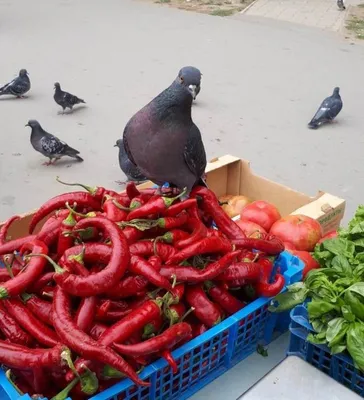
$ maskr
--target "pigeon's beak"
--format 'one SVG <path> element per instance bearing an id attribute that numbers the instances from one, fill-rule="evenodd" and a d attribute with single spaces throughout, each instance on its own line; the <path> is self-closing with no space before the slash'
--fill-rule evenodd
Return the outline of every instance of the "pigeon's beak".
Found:
<path id="1" fill-rule="evenodd" d="M 115 143 L 113 147 L 118 147 L 117 143 L 116 145 Z"/>
<path id="2" fill-rule="evenodd" d="M 189 85 L 188 88 L 191 93 L 194 100 L 196 99 L 196 85 Z"/>
<path id="3" fill-rule="evenodd" d="M 29 127 L 30 125 L 28 123 L 24 126 L 26 127 Z"/>

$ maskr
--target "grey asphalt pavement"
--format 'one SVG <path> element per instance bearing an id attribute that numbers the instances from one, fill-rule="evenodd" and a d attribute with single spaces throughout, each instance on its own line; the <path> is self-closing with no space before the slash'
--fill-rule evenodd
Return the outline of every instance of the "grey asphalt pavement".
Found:
<path id="1" fill-rule="evenodd" d="M 0 220 L 35 208 L 51 196 L 66 190 L 54 180 L 57 175 L 66 180 L 117 188 L 115 181 L 124 178 L 117 164 L 117 150 L 113 147 L 130 116 L 169 85 L 182 65 L 197 65 L 203 73 L 202 90 L 193 109 L 193 116 L 202 133 L 209 158 L 229 153 L 251 160 L 253 169 L 258 173 L 312 195 L 321 189 L 348 199 L 347 218 L 364 198 L 363 149 L 364 103 L 363 74 L 364 48 L 361 44 L 352 45 L 337 35 L 273 20 L 248 17 L 240 19 L 215 17 L 187 12 L 138 1 L 121 0 L 0 0 L 0 84 L 14 77 L 20 68 L 26 68 L 30 74 L 32 89 L 26 100 L 0 98 Z M 23 127 L 30 118 L 38 119 L 45 129 L 57 135 L 70 145 L 80 150 L 85 163 L 60 162 L 57 166 L 42 167 L 43 157 L 32 149 L 29 141 L 30 129 Z M 323 98 L 331 93 L 334 86 L 341 86 L 344 107 L 336 123 L 317 131 L 308 130 L 306 126 Z M 53 84 L 58 80 L 63 88 L 85 99 L 88 105 L 69 115 L 57 115 L 59 108 L 53 101 Z"/>

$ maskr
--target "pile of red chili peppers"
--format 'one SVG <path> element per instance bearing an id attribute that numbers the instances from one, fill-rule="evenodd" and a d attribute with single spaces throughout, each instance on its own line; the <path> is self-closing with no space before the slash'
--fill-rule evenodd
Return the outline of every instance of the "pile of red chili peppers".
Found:
<path id="1" fill-rule="evenodd" d="M 28 236 L 7 241 L 9 227 L 20 217 L 10 218 L 0 229 L 0 256 L 6 268 L 0 268 L 0 364 L 8 368 L 7 375 L 20 392 L 61 400 L 69 395 L 74 399 L 84 399 L 112 385 L 123 377 L 128 377 L 137 385 L 150 385 L 138 378 L 138 371 L 158 357 L 164 357 L 174 372 L 178 371 L 179 365 L 170 352 L 241 309 L 250 301 L 260 296 L 276 296 L 284 286 L 283 276 L 278 273 L 272 278 L 274 258 L 285 249 L 277 238 L 270 236 L 260 239 L 247 238 L 240 229 L 223 211 L 214 193 L 204 187 L 195 187 L 188 200 L 158 195 L 154 189 L 139 190 L 133 183 L 129 183 L 125 192 L 119 193 L 99 187 L 68 193 L 54 197 L 41 206 L 31 219 Z M 212 227 L 213 220 L 218 229 Z"/>

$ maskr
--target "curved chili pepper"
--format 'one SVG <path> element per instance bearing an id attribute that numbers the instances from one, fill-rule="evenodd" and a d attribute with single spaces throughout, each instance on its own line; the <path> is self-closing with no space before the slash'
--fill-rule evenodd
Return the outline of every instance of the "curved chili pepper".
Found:
<path id="1" fill-rule="evenodd" d="M 98 322 L 95 322 L 91 328 L 89 334 L 94 340 L 98 340 L 101 335 L 108 329 L 108 326 Z"/>
<path id="2" fill-rule="evenodd" d="M 225 237 L 225 235 L 220 231 L 216 229 L 212 228 L 208 228 L 207 236 L 209 237 L 213 236 L 218 237 Z"/>
<path id="3" fill-rule="evenodd" d="M 32 337 L 20 327 L 16 320 L 8 314 L 2 303 L 0 303 L 0 330 L 9 341 L 13 343 L 30 347 L 33 341 Z"/>
<path id="4" fill-rule="evenodd" d="M 181 284 L 178 284 L 173 288 L 174 292 L 174 302 L 172 303 L 179 303 L 182 299 L 184 295 L 185 291 L 185 286 L 183 283 L 179 283 Z"/>
<path id="5" fill-rule="evenodd" d="M 25 369 L 30 369 L 36 367 L 51 367 L 62 366 L 63 362 L 62 354 L 67 348 L 63 345 L 59 344 L 50 349 L 31 349 L 27 347 L 8 343 L 0 340 L 0 363 L 12 368 Z"/>
<path id="6" fill-rule="evenodd" d="M 169 198 L 161 196 L 155 196 L 151 197 L 149 201 L 140 207 L 132 211 L 128 215 L 127 220 L 130 221 L 134 219 L 140 219 L 148 216 L 149 215 L 153 215 L 158 214 L 164 212 L 167 208 L 173 204 L 173 202 L 185 194 L 185 191 L 173 198 Z"/>
<path id="7" fill-rule="evenodd" d="M 194 243 L 180 251 L 175 254 L 174 256 L 170 257 L 166 263 L 168 265 L 174 264 L 178 264 L 183 261 L 193 256 L 198 255 L 209 253 L 227 253 L 232 251 L 232 247 L 231 243 L 228 239 L 224 238 L 214 237 L 207 237 Z"/>
<path id="8" fill-rule="evenodd" d="M 89 296 L 91 297 L 82 298 L 74 319 L 75 322 L 78 328 L 87 333 L 89 332 L 93 325 L 94 319 L 97 303 L 97 297 L 93 296 Z"/>
<path id="9" fill-rule="evenodd" d="M 214 285 L 212 282 L 207 281 L 204 286 L 208 289 L 208 294 L 214 302 L 221 306 L 224 311 L 231 315 L 235 313 L 244 307 L 244 304 L 221 286 Z"/>
<path id="10" fill-rule="evenodd" d="M 69 234 L 70 232 L 76 224 L 76 221 L 73 215 L 73 211 L 69 211 L 68 217 L 64 219 L 61 224 L 61 228 L 58 236 L 57 249 L 57 254 L 58 258 L 60 258 L 68 248 L 72 247 L 74 240 L 74 238 Z"/>
<path id="11" fill-rule="evenodd" d="M 175 276 L 178 282 L 188 282 L 193 283 L 202 282 L 206 280 L 210 280 L 215 278 L 224 272 L 236 258 L 240 253 L 240 251 L 235 251 L 225 255 L 217 261 L 208 265 L 204 270 L 196 269 L 192 267 L 176 266 L 170 266 L 162 267 L 160 271 L 160 275 L 170 278 L 173 276 Z"/>
<path id="12" fill-rule="evenodd" d="M 184 248 L 191 245 L 196 242 L 206 237 L 208 233 L 208 231 L 206 227 L 201 221 L 201 220 L 194 218 L 190 218 L 188 221 L 188 226 L 192 231 L 191 235 L 187 238 L 183 240 L 181 240 L 176 243 L 176 247 L 180 249 Z"/>
<path id="13" fill-rule="evenodd" d="M 185 298 L 190 307 L 194 308 L 193 313 L 200 321 L 210 328 L 217 324 L 221 322 L 222 316 L 220 312 L 218 307 L 212 302 L 208 298 L 200 284 L 195 286 L 187 286 L 185 294 Z"/>
<path id="14" fill-rule="evenodd" d="M 131 226 L 126 226 L 122 231 L 125 236 L 128 243 L 130 245 L 134 244 L 136 242 L 143 237 L 144 233 L 136 228 Z"/>
<path id="15" fill-rule="evenodd" d="M 172 348 L 178 343 L 187 337 L 192 336 L 192 329 L 189 323 L 181 322 L 167 329 L 159 335 L 143 342 L 132 345 L 126 345 L 114 343 L 113 346 L 119 353 L 135 357 L 147 355 L 159 352 L 168 349 Z"/>
<path id="16" fill-rule="evenodd" d="M 103 315 L 96 314 L 95 320 L 105 322 L 110 322 L 114 323 L 125 317 L 126 315 L 130 314 L 132 310 L 128 309 L 123 311 L 119 310 L 110 310 L 106 311 Z"/>
<path id="17" fill-rule="evenodd" d="M 175 244 L 180 241 L 188 238 L 190 235 L 186 232 L 180 229 L 174 229 L 168 232 L 167 232 L 161 236 L 156 238 L 155 241 L 160 241 L 164 242 L 168 244 Z"/>
<path id="18" fill-rule="evenodd" d="M 141 194 L 136 186 L 135 182 L 131 181 L 129 181 L 126 186 L 126 192 L 130 200 L 134 200 L 133 199 Z"/>
<path id="19" fill-rule="evenodd" d="M 147 300 L 137 307 L 129 314 L 119 321 L 110 327 L 102 334 L 97 342 L 98 345 L 109 346 L 113 343 L 124 342 L 131 337 L 133 333 L 142 329 L 147 324 L 152 321 L 161 314 L 160 305 L 155 301 L 151 300 Z M 78 372 L 82 372 L 83 367 L 81 366 L 85 365 L 90 369 L 91 362 L 84 359 L 80 359 L 76 361 L 75 366 Z M 66 377 L 68 382 L 74 378 L 73 372 L 67 372 Z"/>
<path id="20" fill-rule="evenodd" d="M 71 300 L 68 294 L 61 288 L 57 286 L 55 293 L 53 304 L 54 322 L 54 326 L 59 336 L 64 343 L 69 345 L 71 349 L 75 351 L 83 357 L 98 361 L 104 364 L 107 364 L 122 372 L 136 384 L 143 386 L 149 386 L 149 383 L 142 381 L 128 363 L 120 357 L 112 350 L 96 341 L 79 329 L 73 320 L 71 314 Z"/>
<path id="21" fill-rule="evenodd" d="M 197 203 L 196 199 L 194 199 L 190 198 L 172 205 L 168 208 L 165 210 L 164 215 L 170 217 L 174 217 L 181 213 L 181 212 L 190 208 L 191 207 L 196 206 L 197 208 Z"/>
<path id="22" fill-rule="evenodd" d="M 140 196 L 142 195 L 135 197 L 130 203 L 130 210 L 134 210 L 141 207 L 143 205 L 150 199 L 149 196 L 146 200 L 145 196 Z"/>
<path id="23" fill-rule="evenodd" d="M 143 339 L 149 338 L 152 335 L 156 335 L 161 329 L 164 323 L 162 314 L 160 314 L 160 315 L 146 325 L 145 326 L 143 330 L 143 334 L 142 335 Z"/>
<path id="24" fill-rule="evenodd" d="M 52 330 L 31 313 L 31 312 L 20 300 L 16 299 L 8 299 L 3 301 L 5 306 L 10 315 L 17 321 L 19 325 L 36 339 L 40 343 L 48 347 L 52 347 L 57 345 L 60 342 L 55 332 Z"/>
<path id="25" fill-rule="evenodd" d="M 43 290 L 42 289 L 53 281 L 54 272 L 48 272 L 42 275 L 30 286 L 29 291 L 32 293 L 38 293 Z"/>
<path id="26" fill-rule="evenodd" d="M 177 363 L 169 350 L 163 350 L 161 353 L 161 355 L 167 362 L 171 368 L 174 375 L 175 374 L 178 372 L 178 367 Z"/>
<path id="27" fill-rule="evenodd" d="M 37 278 L 43 271 L 46 263 L 46 260 L 42 257 L 32 257 L 29 262 L 24 272 L 18 274 L 15 278 L 8 281 L 4 283 L 0 286 L 0 298 L 5 298 L 11 296 L 16 296 L 20 294 L 26 290 Z M 22 246 L 20 253 L 23 254 L 27 250 L 32 250 L 32 252 L 37 254 L 48 255 L 48 249 L 45 244 L 38 240 L 35 239 Z"/>
<path id="28" fill-rule="evenodd" d="M 95 226 L 99 229 L 103 230 L 110 238 L 112 242 L 112 250 L 110 260 L 108 264 L 104 269 L 97 273 L 86 276 L 71 275 L 64 269 L 60 269 L 55 266 L 56 272 L 53 279 L 65 290 L 69 293 L 78 296 L 84 297 L 97 295 L 105 292 L 116 284 L 124 274 L 128 266 L 130 258 L 129 249 L 125 237 L 114 223 L 103 218 L 95 217 L 96 218 L 85 219 L 78 222 L 74 229 L 82 229 L 91 226 Z"/>
<path id="29" fill-rule="evenodd" d="M 280 293 L 283 288 L 285 284 L 285 280 L 283 276 L 279 274 L 276 274 L 274 281 L 274 282 L 270 283 L 263 281 L 258 282 L 255 286 L 256 291 L 259 296 L 268 297 L 273 297 Z"/>
<path id="30" fill-rule="evenodd" d="M 221 231 L 230 239 L 242 239 L 246 237 L 243 232 L 234 221 L 230 219 L 220 205 L 218 200 L 215 194 L 209 189 L 201 186 L 197 186 L 191 191 L 190 196 L 192 199 L 198 196 L 202 198 L 202 208 L 206 213 L 212 217 L 220 231 Z"/>
<path id="31" fill-rule="evenodd" d="M 58 239 L 62 223 L 62 219 L 56 218 L 49 224 L 45 224 L 45 225 L 36 236 L 36 239 L 44 243 L 49 247 L 51 247 L 51 245 L 55 243 L 56 239 Z"/>
<path id="32" fill-rule="evenodd" d="M 65 262 L 69 259 L 75 258 L 75 256 L 77 261 L 79 255 L 82 254 L 84 263 L 94 264 L 98 263 L 103 264 L 108 264 L 112 253 L 112 247 L 101 243 L 85 243 L 82 245 L 78 245 L 68 249 L 64 254 L 62 258 L 62 262 Z"/>
<path id="33" fill-rule="evenodd" d="M 37 235 L 28 235 L 28 236 L 12 240 L 9 241 L 2 245 L 0 245 L 0 255 L 10 254 L 20 250 L 23 245 L 35 239 Z"/>
<path id="34" fill-rule="evenodd" d="M 277 255 L 284 251 L 285 247 L 282 241 L 276 237 L 268 236 L 264 239 L 244 238 L 236 240 L 232 240 L 232 243 L 238 248 L 249 249 L 253 249 L 261 251 L 269 255 Z"/>
<path id="35" fill-rule="evenodd" d="M 6 243 L 6 240 L 8 235 L 8 231 L 10 227 L 13 223 L 14 222 L 20 219 L 20 217 L 18 216 L 12 216 L 14 217 L 10 217 L 1 227 L 0 232 L 0 245 L 2 245 Z"/>
<path id="36" fill-rule="evenodd" d="M 48 325 L 53 326 L 52 317 L 52 303 L 42 299 L 33 294 L 31 295 L 25 293 L 21 295 L 22 299 L 31 313 L 41 321 Z"/>
<path id="37" fill-rule="evenodd" d="M 179 215 L 175 217 L 165 217 L 157 219 L 156 222 L 157 226 L 164 229 L 173 229 L 178 228 L 186 224 L 188 220 L 188 214 L 184 212 Z"/>
<path id="38" fill-rule="evenodd" d="M 201 335 L 207 331 L 209 329 L 203 323 L 199 323 L 197 324 L 192 326 L 193 332 L 193 338 L 197 337 L 197 336 Z"/>
<path id="39" fill-rule="evenodd" d="M 149 284 L 149 280 L 142 276 L 128 276 L 120 281 L 117 285 L 107 291 L 108 296 L 115 298 L 126 298 L 134 295 L 138 293 L 147 288 Z"/>
<path id="40" fill-rule="evenodd" d="M 102 207 L 108 219 L 114 222 L 118 222 L 125 221 L 128 214 L 125 210 L 123 210 L 116 206 L 113 198 L 108 196 L 104 202 Z"/>
<path id="41" fill-rule="evenodd" d="M 176 324 L 185 314 L 186 312 L 186 308 L 183 303 L 179 303 L 177 304 L 173 304 L 166 308 L 165 313 L 166 318 L 170 321 L 170 325 Z"/>
<path id="42" fill-rule="evenodd" d="M 156 286 L 160 288 L 163 288 L 168 291 L 172 291 L 172 286 L 169 281 L 158 272 L 153 267 L 149 262 L 145 260 L 140 256 L 132 255 L 130 260 L 129 271 L 135 274 L 143 276 Z"/>
<path id="43" fill-rule="evenodd" d="M 221 274 L 215 277 L 216 280 L 226 281 L 241 280 L 252 282 L 259 280 L 261 276 L 261 268 L 258 263 L 250 262 L 238 262 L 232 264 Z"/>
<path id="44" fill-rule="evenodd" d="M 145 242 L 140 242 L 132 244 L 129 249 L 131 254 L 145 257 L 146 256 L 148 257 L 153 255 L 157 255 L 163 260 L 161 261 L 166 261 L 174 255 L 176 251 L 173 247 L 167 244 L 161 243 L 155 243 L 144 241 Z M 156 251 L 156 254 L 153 252 Z"/>
<path id="45" fill-rule="evenodd" d="M 85 207 L 90 208 L 95 211 L 101 210 L 101 200 L 97 200 L 95 197 L 88 193 L 82 192 L 72 192 L 56 196 L 49 200 L 40 207 L 33 216 L 30 222 L 29 228 L 29 232 L 32 233 L 39 222 L 48 215 L 52 212 L 60 208 L 64 208 L 66 203 L 72 204 L 76 203 L 78 207 Z"/>

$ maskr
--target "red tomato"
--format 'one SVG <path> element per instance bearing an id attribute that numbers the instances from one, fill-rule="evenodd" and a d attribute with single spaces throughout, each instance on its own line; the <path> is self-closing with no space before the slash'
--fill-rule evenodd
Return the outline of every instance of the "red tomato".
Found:
<path id="1" fill-rule="evenodd" d="M 336 231 L 331 231 L 329 232 L 322 237 L 317 243 L 318 244 L 319 244 L 328 239 L 335 238 L 338 236 L 338 232 Z"/>
<path id="2" fill-rule="evenodd" d="M 289 250 L 290 253 L 296 256 L 301 259 L 304 263 L 305 264 L 303 272 L 303 279 L 304 279 L 309 271 L 320 268 L 320 267 L 319 263 L 315 260 L 309 252 L 305 251 Z"/>
<path id="3" fill-rule="evenodd" d="M 313 251 L 316 244 L 322 237 L 322 232 L 320 224 L 315 220 L 307 216 L 301 215 L 289 215 L 281 219 L 274 223 L 270 230 L 270 234 L 277 236 L 280 239 L 285 242 L 290 242 L 297 250 L 308 251 Z"/>
<path id="4" fill-rule="evenodd" d="M 241 212 L 240 215 L 242 219 L 246 219 L 250 221 L 254 222 L 264 228 L 268 232 L 274 223 L 281 218 L 281 216 L 277 208 L 273 205 L 267 202 L 263 201 L 254 201 L 254 202 L 245 206 Z"/>
<path id="5" fill-rule="evenodd" d="M 285 250 L 289 251 L 290 250 L 296 250 L 294 245 L 290 242 L 288 242 L 284 241 L 283 243 L 285 247 Z"/>
<path id="6" fill-rule="evenodd" d="M 257 238 L 261 238 L 261 234 L 267 234 L 266 230 L 259 225 L 249 220 L 240 218 L 240 219 L 236 221 L 236 223 L 244 233 L 247 237 Z"/>

